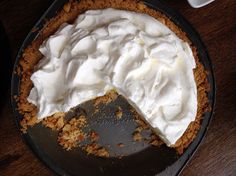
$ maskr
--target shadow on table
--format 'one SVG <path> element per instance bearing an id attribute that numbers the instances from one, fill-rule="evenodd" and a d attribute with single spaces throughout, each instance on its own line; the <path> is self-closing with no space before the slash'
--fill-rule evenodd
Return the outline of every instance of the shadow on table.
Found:
<path id="1" fill-rule="evenodd" d="M 7 37 L 3 24 L 0 21 L 0 53 L 1 57 L 0 64 L 0 82 L 1 80 L 0 87 L 0 112 L 7 101 L 11 101 L 9 100 L 10 94 L 11 76 L 13 64 L 12 65 L 11 54 L 10 49 Z"/>

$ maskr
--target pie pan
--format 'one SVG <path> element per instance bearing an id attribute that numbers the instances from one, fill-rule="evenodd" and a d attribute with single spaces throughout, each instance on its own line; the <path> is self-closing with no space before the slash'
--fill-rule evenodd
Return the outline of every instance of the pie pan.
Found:
<path id="1" fill-rule="evenodd" d="M 144 3 L 149 7 L 163 13 L 185 32 L 193 44 L 197 49 L 200 61 L 208 73 L 207 78 L 210 85 L 210 90 L 208 93 L 208 98 L 210 105 L 211 111 L 204 114 L 199 131 L 196 137 L 183 154 L 179 156 L 174 149 L 169 148 L 164 145 L 160 147 L 153 147 L 143 142 L 137 143 L 132 142 L 129 134 L 135 127 L 131 119 L 131 115 L 126 108 L 129 104 L 121 97 L 109 105 L 100 107 L 103 108 L 103 114 L 97 114 L 101 119 L 95 122 L 91 122 L 90 126 L 98 131 L 103 138 L 100 142 L 106 145 L 108 141 L 111 145 L 112 151 L 110 158 L 100 158 L 92 155 L 88 155 L 79 148 L 74 149 L 70 151 L 63 150 L 57 143 L 57 132 L 48 129 L 39 124 L 29 128 L 26 134 L 21 133 L 24 140 L 40 160 L 58 175 L 97 175 L 115 175 L 119 176 L 126 175 L 178 175 L 193 155 L 203 138 L 206 132 L 213 113 L 215 100 L 215 84 L 212 66 L 211 62 L 205 47 L 196 31 L 191 26 L 179 13 L 160 2 L 155 0 L 145 0 Z M 29 33 L 22 45 L 16 58 L 14 70 L 16 70 L 23 51 L 37 36 L 39 32 L 43 27 L 47 19 L 54 17 L 59 10 L 62 9 L 67 0 L 56 0 L 53 3 L 36 24 L 34 27 L 37 31 L 33 30 Z M 13 97 L 19 95 L 20 82 L 20 78 L 17 74 L 13 74 L 11 88 L 12 105 L 17 125 L 20 130 L 20 121 L 23 117 L 17 110 L 17 103 Z M 118 104 L 124 110 L 123 113 L 124 118 L 120 123 L 116 124 L 112 111 Z M 94 110 L 89 102 L 80 106 L 85 109 L 88 115 Z M 128 145 L 121 149 L 116 148 L 114 145 L 119 142 L 123 142 Z M 115 154 L 122 154 L 123 158 L 117 158 Z"/>

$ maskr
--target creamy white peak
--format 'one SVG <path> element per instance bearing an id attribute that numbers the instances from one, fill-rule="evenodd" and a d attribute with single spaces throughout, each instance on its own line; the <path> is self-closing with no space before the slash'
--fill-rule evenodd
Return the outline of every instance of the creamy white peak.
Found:
<path id="1" fill-rule="evenodd" d="M 197 91 L 193 73 L 195 66 L 195 61 L 191 50 L 188 44 L 180 39 L 167 27 L 157 20 L 150 16 L 143 14 L 127 11 L 111 9 L 106 9 L 102 10 L 90 10 L 78 16 L 74 24 L 63 24 L 57 32 L 46 40 L 40 47 L 40 51 L 44 56 L 37 65 L 31 79 L 34 85 L 27 100 L 36 105 L 38 109 L 38 118 L 42 119 L 57 112 L 66 112 L 81 103 L 103 95 L 111 89 L 115 89 L 132 103 L 136 108 L 157 132 L 167 145 L 172 145 L 181 137 L 187 128 L 191 121 L 195 120 L 197 109 Z"/>

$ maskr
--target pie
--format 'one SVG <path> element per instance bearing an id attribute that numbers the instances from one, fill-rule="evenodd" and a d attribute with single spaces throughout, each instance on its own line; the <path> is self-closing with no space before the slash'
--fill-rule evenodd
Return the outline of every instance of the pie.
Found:
<path id="1" fill-rule="evenodd" d="M 23 132 L 27 132 L 27 128 L 41 122 L 47 127 L 59 131 L 58 141 L 66 150 L 78 146 L 78 142 L 87 137 L 91 137 L 92 145 L 82 147 L 86 152 L 103 157 L 109 157 L 108 152 L 96 142 L 99 135 L 94 132 L 86 134 L 81 130 L 86 124 L 86 116 L 82 116 L 68 120 L 64 119 L 68 112 L 80 104 L 91 100 L 95 103 L 109 103 L 121 95 L 126 99 L 135 110 L 136 118 L 143 128 L 147 127 L 152 129 L 159 144 L 165 143 L 169 147 L 173 147 L 181 154 L 194 139 L 200 127 L 203 115 L 209 108 L 207 93 L 209 89 L 207 74 L 199 60 L 197 51 L 184 32 L 167 17 L 163 14 L 144 5 L 141 1 L 125 0 L 100 0 L 92 1 L 81 0 L 80 2 L 74 1 L 68 2 L 56 16 L 48 21 L 33 42 L 24 50 L 16 72 L 21 78 L 19 97 L 16 97 L 19 111 L 23 117 L 21 124 Z M 118 107 L 117 118 L 121 118 L 123 112 Z M 133 134 L 136 140 L 141 139 L 137 131 Z"/>

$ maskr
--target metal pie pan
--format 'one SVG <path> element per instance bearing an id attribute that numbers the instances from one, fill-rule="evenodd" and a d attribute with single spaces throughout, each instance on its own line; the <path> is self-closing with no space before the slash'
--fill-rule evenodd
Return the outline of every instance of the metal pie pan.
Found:
<path id="1" fill-rule="evenodd" d="M 57 143 L 57 133 L 46 128 L 39 124 L 29 128 L 26 134 L 21 134 L 25 141 L 38 158 L 57 174 L 65 176 L 84 175 L 88 176 L 111 175 L 115 175 L 119 176 L 126 175 L 133 175 L 137 176 L 142 175 L 178 175 L 193 155 L 203 138 L 206 132 L 213 114 L 215 99 L 215 84 L 213 71 L 211 62 L 205 47 L 196 31 L 191 26 L 179 13 L 169 7 L 158 1 L 152 0 L 147 0 L 143 2 L 149 7 L 161 12 L 167 16 L 178 26 L 184 31 L 197 49 L 200 60 L 208 72 L 208 79 L 210 86 L 210 90 L 208 94 L 208 98 L 211 106 L 211 111 L 204 114 L 200 129 L 195 139 L 184 152 L 181 156 L 177 155 L 174 149 L 169 148 L 164 145 L 160 147 L 153 147 L 143 142 L 139 142 L 133 143 L 131 134 L 136 126 L 131 119 L 132 115 L 125 108 L 129 106 L 125 100 L 121 97 L 107 106 L 102 106 L 103 114 L 96 114 L 102 117 L 95 123 L 91 120 L 90 126 L 98 131 L 102 138 L 101 143 L 105 145 L 109 142 L 112 152 L 112 157 L 108 158 L 100 158 L 92 155 L 88 155 L 79 148 L 69 151 L 65 151 Z M 16 58 L 14 69 L 18 66 L 19 60 L 25 48 L 37 37 L 38 33 L 43 27 L 46 20 L 54 17 L 68 0 L 56 0 L 43 15 L 34 27 L 40 30 L 30 32 L 23 43 Z M 17 125 L 19 129 L 22 116 L 17 110 L 17 104 L 13 97 L 15 95 L 19 95 L 19 91 L 20 79 L 18 75 L 13 74 L 11 87 L 12 105 Z M 114 120 L 114 115 L 113 111 L 118 105 L 124 109 L 122 119 L 118 124 Z M 85 109 L 89 113 L 93 111 L 92 107 L 90 103 L 86 103 L 80 106 Z M 116 148 L 116 144 L 120 142 L 127 144 L 122 148 Z M 125 155 L 120 159 L 116 158 L 116 154 Z"/>

